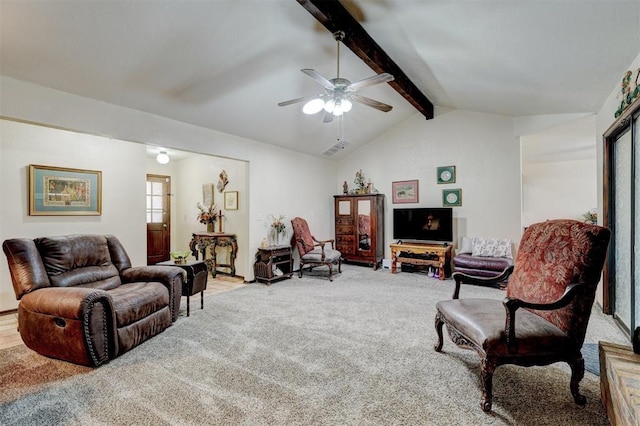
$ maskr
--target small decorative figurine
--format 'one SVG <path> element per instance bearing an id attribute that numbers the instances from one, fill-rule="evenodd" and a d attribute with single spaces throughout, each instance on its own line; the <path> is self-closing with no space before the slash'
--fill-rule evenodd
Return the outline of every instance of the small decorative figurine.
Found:
<path id="1" fill-rule="evenodd" d="M 343 194 L 348 194 L 348 185 L 346 179 L 343 184 Z"/>
<path id="2" fill-rule="evenodd" d="M 223 171 L 219 174 L 219 180 L 216 186 L 219 192 L 223 192 L 223 191 L 228 183 L 228 178 L 227 174 L 225 170 L 221 170 Z"/>

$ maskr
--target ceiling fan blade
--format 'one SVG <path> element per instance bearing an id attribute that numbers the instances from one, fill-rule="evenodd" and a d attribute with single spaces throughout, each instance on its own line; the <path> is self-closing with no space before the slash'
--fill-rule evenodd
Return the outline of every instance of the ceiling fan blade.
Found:
<path id="1" fill-rule="evenodd" d="M 392 110 L 393 106 L 356 94 L 350 94 L 351 98 L 355 101 L 379 110 L 384 112 L 388 112 Z"/>
<path id="2" fill-rule="evenodd" d="M 280 102 L 276 105 L 281 106 L 286 106 L 297 103 L 307 101 L 323 96 L 324 95 L 314 95 L 310 96 L 307 96 L 290 100 L 281 102 Z"/>
<path id="3" fill-rule="evenodd" d="M 329 80 L 320 74 L 320 73 L 313 69 L 302 69 L 301 71 L 310 77 L 317 81 L 326 88 L 326 89 L 331 90 L 335 89 L 335 85 Z"/>
<path id="4" fill-rule="evenodd" d="M 394 78 L 391 74 L 387 73 L 382 73 L 377 75 L 351 83 L 349 87 L 351 91 L 355 91 L 372 85 L 388 82 L 394 80 Z"/>
<path id="5" fill-rule="evenodd" d="M 333 121 L 333 114 L 329 112 L 325 112 L 324 118 L 323 119 L 323 123 L 329 123 Z"/>

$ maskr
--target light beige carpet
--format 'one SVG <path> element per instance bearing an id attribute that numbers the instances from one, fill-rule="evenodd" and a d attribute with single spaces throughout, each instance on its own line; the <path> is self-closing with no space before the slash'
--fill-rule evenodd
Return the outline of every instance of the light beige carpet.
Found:
<path id="1" fill-rule="evenodd" d="M 22 346 L 0 351 L 0 424 L 10 425 L 350 425 L 608 425 L 601 403 L 598 377 L 587 372 L 580 388 L 589 400 L 585 408 L 575 405 L 569 391 L 569 368 L 563 364 L 530 368 L 499 366 L 494 377 L 494 413 L 486 414 L 480 410 L 479 360 L 474 352 L 462 350 L 446 339 L 443 353 L 435 353 L 434 302 L 451 297 L 453 281 L 438 281 L 421 274 L 397 273 L 346 264 L 331 284 L 320 269 L 300 279 L 296 277 L 270 285 L 253 284 L 237 290 L 206 297 L 204 310 L 192 306 L 191 317 L 182 317 L 169 329 L 119 358 L 95 370 L 41 357 Z M 587 339 L 625 342 L 623 337 L 608 317 L 594 311 Z M 504 298 L 504 291 L 466 285 L 461 296 Z"/>

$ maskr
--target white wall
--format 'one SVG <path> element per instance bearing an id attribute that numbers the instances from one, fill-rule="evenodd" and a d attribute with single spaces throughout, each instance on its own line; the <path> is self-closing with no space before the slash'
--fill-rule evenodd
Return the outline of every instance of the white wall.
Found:
<path id="1" fill-rule="evenodd" d="M 0 187 L 3 201 L 0 220 L 0 239 L 23 237 L 32 238 L 41 236 L 85 233 L 96 234 L 113 234 L 117 236 L 129 253 L 132 263 L 137 265 L 146 264 L 145 171 L 144 162 L 145 146 L 97 136 L 93 136 L 9 121 L 0 120 L 0 144 L 2 155 L 0 159 Z M 102 171 L 102 216 L 28 216 L 28 185 L 27 172 L 29 164 L 48 165 Z M 0 311 L 17 308 L 17 304 L 10 279 L 7 264 L 4 260 L 0 265 Z"/>
<path id="2" fill-rule="evenodd" d="M 342 184 L 345 179 L 352 189 L 356 171 L 361 169 L 379 191 L 386 195 L 386 207 L 385 211 L 386 257 L 390 256 L 389 244 L 392 240 L 392 211 L 394 207 L 408 207 L 412 206 L 433 207 L 442 206 L 442 189 L 462 188 L 462 207 L 454 207 L 454 238 L 458 247 L 462 236 L 474 236 L 510 238 L 517 244 L 521 238 L 520 223 L 521 184 L 520 173 L 520 149 L 518 139 L 513 136 L 513 122 L 510 117 L 459 110 L 447 111 L 436 109 L 436 117 L 428 121 L 418 114 L 373 141 L 341 161 L 337 173 L 337 190 L 342 191 Z M 415 204 L 392 204 L 392 181 L 419 179 L 419 202 Z M 438 166 L 456 165 L 456 184 L 437 185 L 436 171 Z"/>
<path id="3" fill-rule="evenodd" d="M 583 220 L 583 214 L 589 210 L 597 207 L 597 178 L 595 170 L 595 159 L 527 164 L 523 164 L 523 226 L 527 226 L 533 223 L 540 222 L 550 219 L 565 218 Z"/>
<path id="4" fill-rule="evenodd" d="M 248 163 L 247 189 L 238 202 L 248 208 L 247 244 L 239 247 L 243 257 L 236 265 L 245 272 L 245 279 L 253 279 L 252 258 L 267 230 L 265 220 L 269 214 L 284 214 L 288 219 L 304 215 L 318 235 L 333 235 L 333 197 L 335 190 L 336 162 L 274 147 L 260 142 L 245 139 L 134 110 L 107 104 L 1 76 L 2 97 L 0 116 L 14 120 L 24 120 L 38 125 L 17 123 L 0 119 L 2 144 L 0 189 L 5 200 L 0 205 L 0 239 L 69 233 L 95 233 L 110 232 L 121 237 L 135 264 L 144 264 L 146 253 L 144 189 L 147 167 L 144 145 L 124 141 L 131 141 L 234 159 Z M 108 209 L 105 202 L 102 216 L 89 219 L 77 219 L 49 217 L 31 217 L 26 214 L 26 166 L 30 163 L 103 170 L 103 196 L 113 197 Z M 6 263 L 0 262 L 0 311 L 17 308 Z M 95 141 L 98 147 L 84 153 L 69 155 L 51 141 Z M 37 143 L 32 139 L 31 132 L 38 133 Z M 84 133 L 68 132 L 51 127 L 62 128 Z M 10 129 L 21 128 L 13 137 Z M 195 185 L 201 190 L 201 181 Z"/>

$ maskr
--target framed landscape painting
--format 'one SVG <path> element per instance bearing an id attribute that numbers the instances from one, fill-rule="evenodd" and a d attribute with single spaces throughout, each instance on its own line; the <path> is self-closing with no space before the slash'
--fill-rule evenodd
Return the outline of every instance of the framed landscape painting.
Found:
<path id="1" fill-rule="evenodd" d="M 101 171 L 34 165 L 29 165 L 28 173 L 29 189 L 29 215 L 35 216 L 42 215 L 53 216 L 76 215 L 101 215 L 102 204 L 101 191 Z"/>
<path id="2" fill-rule="evenodd" d="M 392 182 L 392 200 L 394 204 L 399 203 L 418 203 L 418 180 L 409 180 L 407 181 L 400 181 Z"/>

